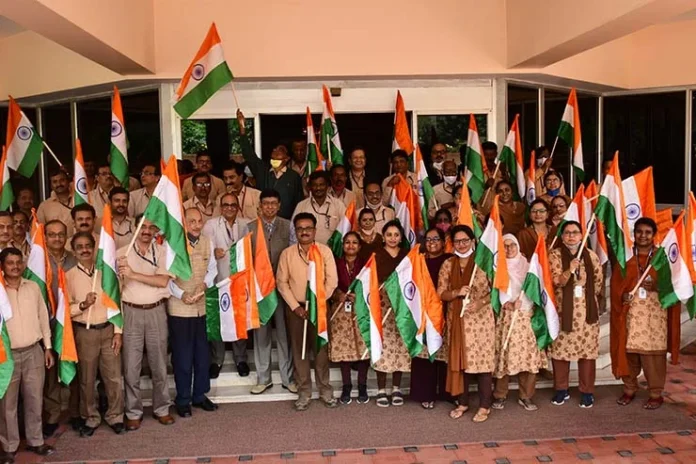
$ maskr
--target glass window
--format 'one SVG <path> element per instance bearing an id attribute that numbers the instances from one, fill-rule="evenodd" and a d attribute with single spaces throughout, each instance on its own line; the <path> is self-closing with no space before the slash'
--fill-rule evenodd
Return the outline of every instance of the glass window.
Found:
<path id="1" fill-rule="evenodd" d="M 194 163 L 196 154 L 204 151 L 210 154 L 213 162 L 213 172 L 217 175 L 221 175 L 222 169 L 226 163 L 230 159 L 230 155 L 241 154 L 239 127 L 236 119 L 195 119 L 181 121 L 183 159 L 187 159 Z M 254 137 L 254 118 L 246 118 L 247 135 L 253 143 Z"/>
<path id="2" fill-rule="evenodd" d="M 63 103 L 59 104 L 42 107 L 43 138 L 46 143 L 69 172 L 72 172 L 73 158 L 73 148 L 70 103 Z M 44 155 L 46 170 L 46 181 L 48 186 L 48 178 L 50 173 L 59 167 L 53 157 L 45 150 Z"/>
<path id="3" fill-rule="evenodd" d="M 538 89 L 524 86 L 508 85 L 507 90 L 507 104 L 508 130 L 515 117 L 519 113 L 520 130 L 522 142 L 522 146 L 525 156 L 525 168 L 528 166 L 530 154 L 538 145 Z"/>
<path id="4" fill-rule="evenodd" d="M 111 106 L 111 97 L 104 97 L 97 99 L 77 102 L 78 130 L 78 135 L 82 146 L 83 154 L 85 161 L 92 161 L 98 166 L 107 162 L 110 146 Z M 126 118 L 126 134 L 130 140 L 129 126 L 129 122 Z"/>
<path id="5" fill-rule="evenodd" d="M 605 160 L 611 160 L 615 151 L 619 150 L 621 173 L 623 179 L 649 166 L 653 166 L 656 199 L 658 203 L 675 204 L 682 204 L 684 199 L 684 176 L 682 171 L 684 164 L 685 116 L 686 91 L 610 97 L 604 98 L 604 152 Z"/>
<path id="6" fill-rule="evenodd" d="M 459 152 L 462 147 L 466 145 L 468 133 L 470 115 L 418 115 L 418 139 L 426 166 L 430 166 L 431 161 L 431 152 L 432 146 L 436 143 L 442 143 L 446 146 L 448 153 L 447 157 L 453 159 L 459 164 L 460 160 Z M 482 142 L 487 140 L 487 114 L 476 114 L 475 117 L 480 139 Z"/>

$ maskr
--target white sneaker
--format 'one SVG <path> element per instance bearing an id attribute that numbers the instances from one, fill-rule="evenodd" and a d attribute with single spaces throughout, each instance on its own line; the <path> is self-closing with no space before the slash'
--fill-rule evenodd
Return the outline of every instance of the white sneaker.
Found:
<path id="1" fill-rule="evenodd" d="M 254 395 L 258 395 L 263 393 L 267 390 L 273 386 L 273 385 L 274 384 L 270 383 L 265 385 L 261 384 L 254 385 L 250 390 L 250 393 Z"/>

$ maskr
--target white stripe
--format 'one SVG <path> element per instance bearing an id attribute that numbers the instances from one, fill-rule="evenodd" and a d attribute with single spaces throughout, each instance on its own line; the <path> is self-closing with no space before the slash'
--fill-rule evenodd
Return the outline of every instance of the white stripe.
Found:
<path id="1" fill-rule="evenodd" d="M 107 233 L 103 231 L 100 235 L 99 248 L 102 252 L 102 259 L 105 264 L 115 272 L 117 272 L 116 261 L 117 263 L 116 251 L 116 247 L 115 242 L 112 236 Z"/>
<path id="2" fill-rule="evenodd" d="M 481 155 L 482 151 L 478 132 L 471 130 L 473 129 L 468 129 L 467 140 L 467 146 L 477 153 L 477 154 Z"/>
<path id="3" fill-rule="evenodd" d="M 537 254 L 535 253 L 531 259 L 528 273 L 532 274 L 539 280 L 542 300 L 546 302 L 543 309 L 545 313 L 545 317 L 547 322 L 547 327 L 550 335 L 553 340 L 557 338 L 560 332 L 560 323 L 557 310 L 546 290 L 546 286 L 543 277 L 543 271 Z"/>
<path id="4" fill-rule="evenodd" d="M 221 43 L 217 43 L 198 61 L 194 64 L 194 68 L 198 65 L 202 65 L 205 73 L 199 80 L 194 79 L 193 76 L 190 77 L 186 87 L 182 93 L 180 100 L 184 98 L 185 95 L 189 93 L 200 84 L 209 73 L 219 65 L 225 61 L 224 55 Z"/>
<path id="5" fill-rule="evenodd" d="M 127 141 L 126 136 L 125 125 L 123 121 L 119 120 L 115 113 L 112 112 L 112 124 L 117 123 L 121 128 L 120 133 L 116 136 L 111 136 L 111 143 L 114 144 L 121 154 L 127 159 Z"/>
<path id="6" fill-rule="evenodd" d="M 344 215 L 338 225 L 336 229 L 340 234 L 342 238 L 343 237 L 350 231 L 352 227 L 350 222 L 346 216 Z"/>
<path id="7" fill-rule="evenodd" d="M 21 118 L 18 126 L 7 150 L 7 166 L 15 171 L 19 167 L 25 155 L 35 130 L 33 126 L 22 110 L 21 113 Z M 31 136 L 20 138 L 17 132 L 23 127 L 31 131 Z"/>
<path id="8" fill-rule="evenodd" d="M 380 359 L 382 354 L 383 344 L 382 339 L 371 311 L 369 298 L 371 289 L 371 272 L 370 268 L 363 268 L 357 277 L 362 287 L 362 291 L 363 301 L 368 310 L 370 323 L 370 344 L 371 360 L 373 363 Z"/>
<path id="9" fill-rule="evenodd" d="M 11 319 L 13 315 L 12 310 L 11 304 L 5 288 L 1 283 L 0 286 L 0 313 L 1 317 L 0 322 L 0 332 L 2 328 L 2 322 Z"/>
<path id="10" fill-rule="evenodd" d="M 177 221 L 183 229 L 182 212 L 182 204 L 178 189 L 167 176 L 163 175 L 160 179 L 154 192 L 153 193 L 153 197 L 159 198 L 166 206 L 168 214 Z"/>
<path id="11" fill-rule="evenodd" d="M 571 105 L 567 104 L 566 104 L 563 115 L 562 116 L 562 121 L 566 122 L 566 123 L 570 124 L 570 126 L 574 128 L 574 109 Z"/>
<path id="12" fill-rule="evenodd" d="M 83 185 L 86 190 L 87 186 L 87 182 L 86 173 L 83 165 L 77 162 L 75 163 L 74 184 L 74 189 L 81 198 L 87 203 L 89 203 L 88 194 L 83 192 L 79 191 L 77 187 L 79 185 Z"/>
<path id="13" fill-rule="evenodd" d="M 396 268 L 396 271 L 399 284 L 399 288 L 412 316 L 416 326 L 420 328 L 423 314 L 421 303 L 421 295 L 413 276 L 414 269 L 410 259 L 406 256 Z M 422 334 L 417 334 L 416 339 L 419 343 L 423 344 L 423 338 Z"/>
<path id="14" fill-rule="evenodd" d="M 231 282 L 229 278 L 227 278 L 217 284 L 219 295 L 220 334 L 223 341 L 237 341 L 236 330 L 236 323 L 234 317 L 234 311 L 231 288 Z M 223 300 L 229 302 L 228 308 L 224 311 L 222 305 Z"/>
<path id="15" fill-rule="evenodd" d="M 621 192 L 620 188 L 617 184 L 614 176 L 610 174 L 606 178 L 602 185 L 600 195 L 608 199 L 613 206 L 615 214 L 615 218 L 614 219 L 622 232 L 626 257 L 625 258 L 627 263 L 632 258 L 633 254 L 632 248 L 628 242 L 624 228 L 623 219 L 623 213 L 621 205 Z"/>
<path id="16" fill-rule="evenodd" d="M 688 268 L 680 252 L 675 229 L 671 228 L 662 243 L 663 251 L 667 256 L 670 269 L 672 287 L 679 300 L 684 303 L 694 295 L 693 286 Z M 677 258 L 673 263 L 672 258 L 673 249 L 678 253 Z"/>
<path id="17" fill-rule="evenodd" d="M 407 236 L 407 238 L 411 246 L 415 246 L 417 239 L 415 231 L 412 225 L 412 219 L 410 216 L 410 212 L 407 206 L 407 203 L 399 200 L 396 194 L 396 189 L 393 189 L 390 203 L 395 211 L 395 218 L 399 220 L 401 223 Z"/>
<path id="18" fill-rule="evenodd" d="M 317 296 L 317 284 L 316 286 L 317 276 L 316 264 L 314 261 L 310 260 L 308 264 L 308 281 L 310 290 L 316 299 Z"/>
<path id="19" fill-rule="evenodd" d="M 634 225 L 637 220 L 638 219 L 643 216 L 643 206 L 640 201 L 640 197 L 634 175 L 622 180 L 622 186 L 627 220 L 629 228 L 629 232 L 632 238 L 634 237 Z"/>

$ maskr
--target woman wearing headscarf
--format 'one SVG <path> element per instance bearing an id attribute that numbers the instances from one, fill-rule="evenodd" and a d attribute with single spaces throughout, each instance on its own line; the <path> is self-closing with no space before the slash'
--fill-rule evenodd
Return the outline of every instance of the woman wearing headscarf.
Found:
<path id="1" fill-rule="evenodd" d="M 496 351 L 497 355 L 496 366 L 494 373 L 496 380 L 495 384 L 493 409 L 504 409 L 509 387 L 509 376 L 518 375 L 519 393 L 518 404 L 530 412 L 538 408 L 532 401 L 535 391 L 536 374 L 542 369 L 548 368 L 546 354 L 539 350 L 531 319 L 534 310 L 532 302 L 521 293 L 521 289 L 528 270 L 528 262 L 519 250 L 519 243 L 513 234 L 505 234 L 503 238 L 508 272 L 510 280 L 511 300 L 504 304 L 496 325 Z M 509 332 L 510 336 L 507 347 L 503 347 Z"/>

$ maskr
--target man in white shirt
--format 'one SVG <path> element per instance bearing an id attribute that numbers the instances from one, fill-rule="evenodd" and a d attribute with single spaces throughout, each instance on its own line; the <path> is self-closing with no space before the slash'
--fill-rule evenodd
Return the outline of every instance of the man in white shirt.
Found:
<path id="1" fill-rule="evenodd" d="M 97 187 L 88 194 L 89 203 L 94 207 L 97 217 L 103 217 L 103 209 L 106 204 L 109 204 L 109 194 L 114 186 L 114 178 L 109 164 L 102 164 L 97 171 Z"/>
<path id="2" fill-rule="evenodd" d="M 309 180 L 310 197 L 298 203 L 293 215 L 293 219 L 298 213 L 308 213 L 314 216 L 317 222 L 315 240 L 320 243 L 326 244 L 333 233 L 336 229 L 340 221 L 345 215 L 346 208 L 342 201 L 336 199 L 328 195 L 329 181 L 329 175 L 324 171 L 315 171 L 310 175 Z M 295 243 L 296 235 L 293 228 L 290 235 L 291 243 Z"/>
<path id="3" fill-rule="evenodd" d="M 259 214 L 259 201 L 260 191 L 254 188 L 249 187 L 245 185 L 245 180 L 244 166 L 231 160 L 223 171 L 223 179 L 226 188 L 226 192 L 235 194 L 239 201 L 239 216 L 250 221 L 256 219 Z"/>
<path id="4" fill-rule="evenodd" d="M 329 195 L 337 199 L 342 201 L 346 208 L 353 202 L 356 201 L 356 195 L 350 190 L 346 188 L 346 185 L 348 178 L 347 170 L 345 166 L 341 165 L 333 165 L 330 170 L 330 176 L 331 186 L 329 190 Z"/>
<path id="5" fill-rule="evenodd" d="M 147 206 L 157 184 L 161 176 L 161 170 L 160 166 L 154 163 L 149 164 L 145 164 L 141 170 L 140 177 L 143 188 L 130 192 L 130 199 L 128 207 L 128 215 L 134 218 L 143 214 Z"/>

